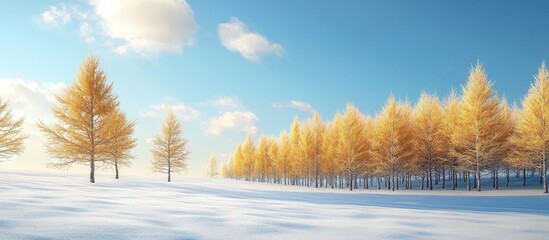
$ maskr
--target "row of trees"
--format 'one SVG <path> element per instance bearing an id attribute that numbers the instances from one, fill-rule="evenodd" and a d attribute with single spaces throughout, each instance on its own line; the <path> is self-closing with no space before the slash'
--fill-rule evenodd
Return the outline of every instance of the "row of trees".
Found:
<path id="1" fill-rule="evenodd" d="M 453 189 L 457 188 L 459 178 L 467 182 L 468 190 L 472 185 L 481 192 L 481 179 L 487 175 L 491 176 L 493 187 L 498 188 L 500 173 L 506 173 L 508 185 L 510 171 L 522 171 L 524 177 L 527 170 L 539 172 L 542 178 L 544 192 L 547 193 L 547 161 L 549 145 L 549 73 L 543 63 L 522 103 L 522 108 L 509 106 L 505 99 L 500 99 L 493 89 L 493 83 L 489 81 L 481 64 L 477 64 L 469 73 L 468 80 L 459 96 L 454 90 L 442 101 L 435 95 L 422 93 L 416 105 L 412 106 L 407 102 L 398 101 L 390 96 L 383 108 L 374 118 L 363 115 L 354 105 L 348 104 L 344 113 L 337 113 L 332 121 L 324 122 L 317 112 L 309 119 L 300 122 L 296 117 L 291 126 L 290 133 L 282 132 L 278 138 L 261 136 L 256 145 L 250 135 L 243 144 L 237 146 L 231 161 L 222 167 L 222 175 L 243 180 L 310 186 L 346 186 L 351 190 L 359 184 L 367 188 L 376 180 L 379 189 L 382 183 L 392 191 L 400 185 L 412 189 L 412 180 L 421 178 L 421 188 L 433 189 L 433 180 L 437 185 L 440 178 L 444 187 L 448 178 Z"/>
<path id="2" fill-rule="evenodd" d="M 113 92 L 113 85 L 107 79 L 105 72 L 100 68 L 99 61 L 95 56 L 89 56 L 80 67 L 75 82 L 56 97 L 57 103 L 52 109 L 56 121 L 50 124 L 40 120 L 37 125 L 50 142 L 46 145 L 48 154 L 55 159 L 47 165 L 53 168 L 68 168 L 75 164 L 81 164 L 90 166 L 90 182 L 95 183 L 95 168 L 115 168 L 115 178 L 119 179 L 119 166 L 129 166 L 134 158 L 131 154 L 131 150 L 136 146 L 136 140 L 133 135 L 136 122 L 128 120 L 125 113 L 121 111 L 117 97 Z M 172 111 L 168 111 L 161 132 L 154 140 L 152 171 L 168 174 L 168 181 L 171 181 L 171 173 L 176 173 L 186 169 L 189 152 L 187 148 L 187 140 L 183 137 L 181 127 Z M 23 141 L 26 137 L 22 132 L 22 126 L 24 119 L 13 119 L 7 104 L 0 99 L 0 160 L 9 158 L 23 150 Z"/>

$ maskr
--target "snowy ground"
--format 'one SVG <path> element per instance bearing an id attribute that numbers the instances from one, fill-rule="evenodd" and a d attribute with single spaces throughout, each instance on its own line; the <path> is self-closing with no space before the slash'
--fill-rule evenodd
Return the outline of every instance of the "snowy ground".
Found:
<path id="1" fill-rule="evenodd" d="M 541 189 L 512 190 L 479 192 L 427 191 L 411 191 L 363 190 L 351 192 L 347 190 L 317 189 L 245 182 L 222 179 L 208 179 L 175 177 L 175 182 L 167 183 L 163 177 L 125 177 L 116 181 L 109 175 L 98 175 L 96 184 L 88 183 L 85 175 L 77 175 L 69 173 L 53 173 L 0 171 L 0 239 L 33 239 L 37 238 L 70 239 L 285 239 L 501 239 L 546 239 L 549 235 L 549 196 L 541 194 Z"/>

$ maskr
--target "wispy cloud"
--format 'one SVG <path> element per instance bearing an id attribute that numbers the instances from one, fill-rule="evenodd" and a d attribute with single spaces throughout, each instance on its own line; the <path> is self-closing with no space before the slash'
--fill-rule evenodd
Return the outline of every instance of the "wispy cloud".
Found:
<path id="1" fill-rule="evenodd" d="M 273 103 L 272 106 L 277 109 L 294 109 L 299 111 L 313 113 L 315 110 L 312 106 L 311 104 L 295 100 L 293 100 L 287 103 Z"/>
<path id="2" fill-rule="evenodd" d="M 253 134 L 258 131 L 255 125 L 258 120 L 257 116 L 253 113 L 248 111 L 247 112 L 235 111 L 233 112 L 224 112 L 219 116 L 210 120 L 207 126 L 205 131 L 207 135 L 218 135 L 223 133 L 229 130 L 234 130 L 243 131 L 247 133 Z"/>
<path id="3" fill-rule="evenodd" d="M 40 15 L 40 21 L 46 25 L 54 27 L 61 26 L 67 23 L 71 20 L 71 15 L 68 8 L 63 4 L 62 4 L 58 6 L 51 6 L 45 11 Z"/>
<path id="4" fill-rule="evenodd" d="M 259 61 L 261 56 L 268 55 L 275 55 L 281 57 L 285 49 L 280 44 L 272 43 L 264 36 L 256 32 L 250 32 L 245 24 L 235 17 L 231 17 L 229 21 L 218 25 L 218 32 L 220 40 L 224 47 L 233 52 L 236 52 L 240 54 L 245 58 L 252 61 Z"/>
<path id="5" fill-rule="evenodd" d="M 183 103 L 177 101 L 171 97 L 167 97 L 162 103 L 150 105 L 148 109 L 140 112 L 140 116 L 146 118 L 150 118 L 163 117 L 165 113 L 168 109 L 172 110 L 176 115 L 180 117 L 184 120 L 191 120 L 196 118 L 200 115 L 199 111 Z"/>
<path id="6" fill-rule="evenodd" d="M 221 108 L 239 108 L 243 106 L 243 105 L 238 98 L 234 97 L 220 97 L 216 99 L 208 102 L 205 104 L 208 105 Z"/>

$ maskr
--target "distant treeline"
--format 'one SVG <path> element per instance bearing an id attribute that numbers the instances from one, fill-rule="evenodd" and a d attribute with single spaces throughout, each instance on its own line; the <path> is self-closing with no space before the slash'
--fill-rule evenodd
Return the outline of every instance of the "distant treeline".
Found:
<path id="1" fill-rule="evenodd" d="M 467 82 L 461 89 L 461 95 L 453 91 L 443 100 L 432 94 L 422 93 L 415 107 L 389 96 L 385 106 L 375 117 L 365 116 L 355 106 L 348 104 L 344 113 L 337 113 L 331 121 L 324 122 L 318 113 L 314 113 L 311 118 L 304 121 L 295 118 L 288 133 L 283 131 L 278 138 L 261 136 L 256 144 L 250 135 L 242 144 L 237 146 L 230 161 L 222 167 L 222 174 L 227 177 L 243 180 L 320 187 L 358 188 L 357 183 L 366 188 L 374 185 L 391 189 L 412 188 L 412 179 L 421 179 L 420 189 L 433 189 L 433 182 L 442 184 L 446 188 L 456 189 L 458 180 L 466 181 L 469 191 L 473 185 L 479 192 L 482 186 L 481 179 L 490 176 L 492 180 L 492 187 L 499 188 L 499 175 L 505 173 L 508 185 L 510 172 L 521 172 L 525 182 L 526 171 L 539 173 L 544 193 L 548 192 L 546 178 L 549 152 L 549 73 L 543 63 L 528 92 L 522 101 L 521 107 L 509 105 L 505 99 L 499 98 L 480 63 L 470 70 Z"/>

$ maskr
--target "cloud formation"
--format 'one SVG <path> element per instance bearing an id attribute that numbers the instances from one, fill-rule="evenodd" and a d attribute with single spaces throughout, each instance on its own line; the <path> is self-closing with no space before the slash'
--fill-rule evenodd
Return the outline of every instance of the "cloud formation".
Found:
<path id="1" fill-rule="evenodd" d="M 112 46 L 114 51 L 120 54 L 136 53 L 142 55 L 148 55 L 162 53 L 180 53 L 184 47 L 193 44 L 196 26 L 192 9 L 185 0 L 90 0 L 91 10 L 81 11 L 81 5 L 73 4 L 68 7 L 64 4 L 51 6 L 40 15 L 41 22 L 50 26 L 62 26 L 74 20 L 78 23 L 75 32 L 87 43 L 94 43 L 100 34 L 107 44 Z"/>
<path id="2" fill-rule="evenodd" d="M 69 12 L 68 8 L 64 5 L 60 5 L 58 6 L 50 6 L 48 10 L 44 11 L 40 16 L 40 20 L 46 25 L 54 27 L 63 25 L 67 23 L 71 20 L 71 15 Z"/>
<path id="3" fill-rule="evenodd" d="M 218 25 L 218 32 L 220 40 L 223 46 L 229 50 L 240 54 L 245 58 L 252 61 L 258 62 L 261 56 L 270 55 L 274 55 L 281 57 L 285 49 L 280 44 L 272 43 L 264 36 L 256 32 L 250 32 L 245 24 L 235 17 L 231 17 L 229 21 Z"/>
<path id="4" fill-rule="evenodd" d="M 258 120 L 257 116 L 253 113 L 248 111 L 247 112 L 236 111 L 232 112 L 225 112 L 218 117 L 211 119 L 206 129 L 206 135 L 218 135 L 223 133 L 229 130 L 236 130 L 245 132 L 251 134 L 257 133 L 257 128 L 255 124 Z"/>
<path id="5" fill-rule="evenodd" d="M 191 45 L 194 41 L 193 36 L 196 28 L 194 19 L 194 15 L 192 10 L 185 0 L 91 0 L 91 4 L 94 8 L 96 13 L 99 17 L 104 34 L 110 38 L 124 41 L 121 45 L 115 47 L 115 51 L 122 54 L 133 52 L 141 54 L 150 54 L 168 52 L 181 52 L 183 47 Z"/>
<path id="6" fill-rule="evenodd" d="M 311 104 L 299 101 L 293 100 L 288 103 L 273 103 L 272 106 L 277 109 L 294 109 L 299 111 L 313 113 L 315 110 L 312 106 Z"/>
<path id="7" fill-rule="evenodd" d="M 177 101 L 171 97 L 167 97 L 164 102 L 157 104 L 151 105 L 148 110 L 142 111 L 140 112 L 140 116 L 146 118 L 150 118 L 163 117 L 165 113 L 168 109 L 172 110 L 176 116 L 180 117 L 184 121 L 193 119 L 197 118 L 200 114 L 197 110 L 183 103 Z"/>
<path id="8" fill-rule="evenodd" d="M 40 84 L 34 81 L 30 81 L 19 79 L 0 78 L 0 96 L 5 100 L 9 101 L 12 111 L 17 116 L 24 116 L 31 121 L 51 115 L 50 107 L 55 103 L 55 94 L 59 93 L 65 86 L 64 84 L 60 83 Z M 34 122 L 26 121 L 26 124 L 34 125 Z"/>

